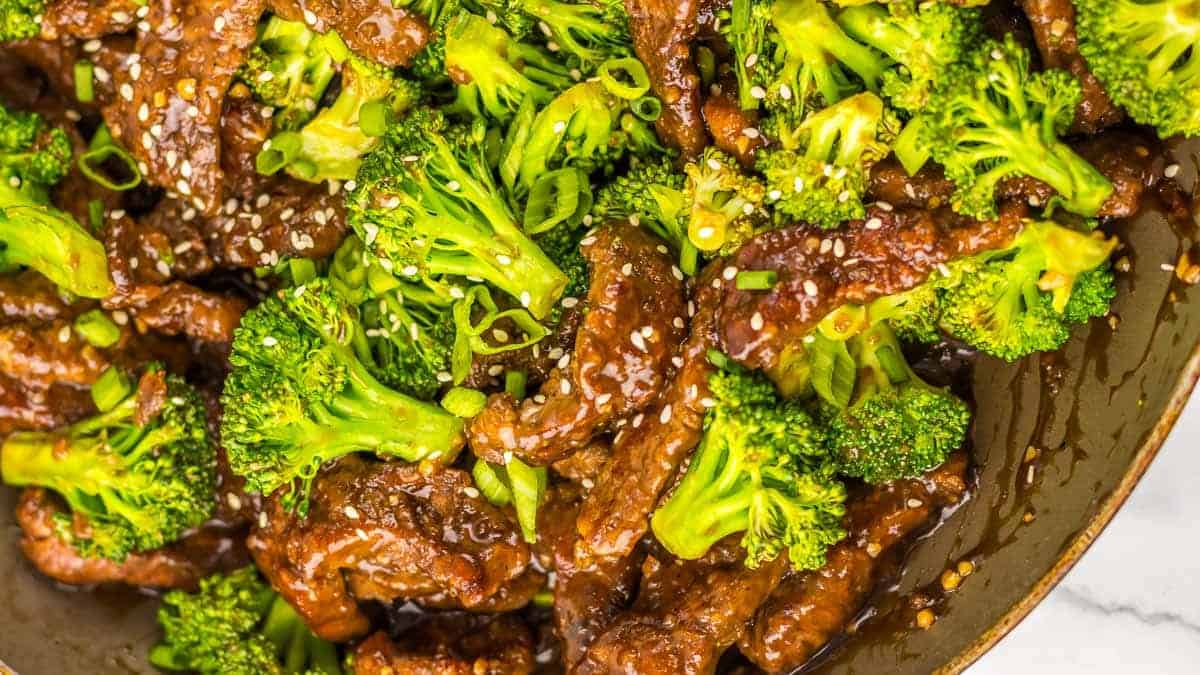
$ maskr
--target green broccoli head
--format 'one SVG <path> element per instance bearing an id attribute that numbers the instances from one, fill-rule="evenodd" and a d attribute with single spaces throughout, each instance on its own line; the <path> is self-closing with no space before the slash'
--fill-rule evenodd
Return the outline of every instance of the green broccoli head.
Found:
<path id="1" fill-rule="evenodd" d="M 64 130 L 49 125 L 44 118 L 38 114 L 13 110 L 0 106 L 0 181 L 9 187 L 23 191 L 32 199 L 45 202 L 48 190 L 62 180 L 70 170 L 72 158 L 71 144 Z"/>
<path id="2" fill-rule="evenodd" d="M 527 96 L 538 105 L 545 105 L 558 93 L 576 82 L 569 67 L 555 58 L 554 54 L 540 47 L 517 41 L 501 28 L 474 14 L 461 13 L 446 26 L 445 48 L 445 68 L 457 86 L 457 98 L 453 109 L 479 117 L 487 116 L 505 122 L 514 115 Z"/>
<path id="3" fill-rule="evenodd" d="M 971 413 L 966 403 L 949 392 L 927 385 L 908 365 L 895 335 L 886 322 L 879 322 L 849 340 L 847 347 L 857 371 L 851 400 L 844 407 L 841 401 L 824 401 L 825 416 L 828 421 L 830 450 L 838 460 L 840 472 L 873 483 L 916 477 L 944 462 L 949 453 L 961 447 L 970 423 Z"/>
<path id="4" fill-rule="evenodd" d="M 267 495 L 281 487 L 299 485 L 286 498 L 289 505 L 304 512 L 312 478 L 324 463 L 355 451 L 366 451 L 407 461 L 451 462 L 464 442 L 461 421 L 437 407 L 406 396 L 381 384 L 360 359 L 356 347 L 366 335 L 355 310 L 325 279 L 316 279 L 302 286 L 281 290 L 245 315 L 235 336 L 230 362 L 233 368 L 223 391 L 222 436 L 226 441 L 231 469 L 247 479 L 247 488 Z"/>
<path id="5" fill-rule="evenodd" d="M 132 552 L 154 550 L 170 543 L 209 518 L 215 508 L 216 472 L 216 451 L 208 436 L 205 406 L 198 392 L 176 375 L 165 375 L 152 366 L 144 378 L 164 378 L 166 391 L 159 409 L 152 410 L 158 390 L 147 388 L 146 401 L 135 391 L 111 408 L 56 432 L 20 432 L 9 435 L 0 452 L 0 472 L 8 485 L 45 487 L 61 495 L 75 516 L 82 516 L 87 522 L 87 534 L 76 534 L 65 513 L 59 531 L 81 555 L 122 561 Z"/>
<path id="6" fill-rule="evenodd" d="M 967 9 L 943 2 L 918 2 L 914 0 L 894 0 L 886 4 L 863 4 L 845 9 L 837 15 L 837 22 L 854 39 L 885 54 L 895 65 L 884 72 L 881 79 L 881 93 L 893 106 L 912 113 L 920 113 L 928 102 L 931 91 L 940 80 L 946 67 L 966 57 L 984 37 L 982 16 L 978 9 Z"/>
<path id="7" fill-rule="evenodd" d="M 226 575 L 215 575 L 202 580 L 198 593 L 172 591 L 164 596 L 158 616 L 164 639 L 150 651 L 150 663 L 165 670 L 194 672 L 200 675 L 282 675 L 289 673 L 340 675 L 342 671 L 336 647 L 316 637 L 288 604 L 260 579 L 255 567 L 247 567 Z"/>
<path id="8" fill-rule="evenodd" d="M 686 179 L 684 194 L 688 240 L 699 250 L 707 253 L 732 252 L 753 236 L 768 221 L 763 206 L 767 191 L 759 179 L 743 172 L 736 159 L 710 146 L 700 158 L 685 167 Z"/>
<path id="9" fill-rule="evenodd" d="M 1137 122 L 1155 127 L 1162 137 L 1200 134 L 1200 55 L 1195 47 L 1200 41 L 1200 13 L 1194 0 L 1076 0 L 1075 5 L 1080 50 L 1090 69 L 1103 83 L 1111 99 L 1126 109 Z"/>
<path id="10" fill-rule="evenodd" d="M 1029 222 L 1011 246 L 953 263 L 951 276 L 943 281 L 940 324 L 944 331 L 986 353 L 1010 361 L 1038 352 L 1056 350 L 1069 338 L 1071 324 L 1105 314 L 1115 293 L 1112 274 L 1106 262 L 1116 245 L 1116 240 L 1079 232 L 1051 222 Z"/>
<path id="11" fill-rule="evenodd" d="M 681 249 L 687 240 L 685 217 L 688 213 L 684 190 L 687 182 L 687 175 L 675 168 L 673 161 L 667 158 L 634 163 L 628 170 L 605 185 L 597 192 L 592 211 L 593 219 L 601 221 L 636 219 L 677 250 Z"/>
<path id="12" fill-rule="evenodd" d="M 944 166 L 947 176 L 957 185 L 953 202 L 957 211 L 982 219 L 996 216 L 995 194 L 998 183 L 1007 177 L 1025 175 L 1043 181 L 1057 192 L 1056 200 L 1070 211 L 1087 216 L 1096 215 L 1111 194 L 1114 186 L 1101 173 L 1058 138 L 1072 122 L 1081 94 L 1080 84 L 1070 73 L 1057 69 L 1030 73 L 1028 51 L 1009 34 L 1004 42 L 986 41 L 968 60 L 946 68 L 941 86 L 931 95 L 920 138 L 928 147 L 933 158 Z"/>
<path id="13" fill-rule="evenodd" d="M 534 21 L 547 40 L 549 50 L 569 55 L 568 64 L 580 70 L 584 76 L 589 75 L 601 64 L 608 59 L 631 55 L 632 41 L 629 31 L 628 18 L 621 3 L 611 0 L 599 3 L 552 0 L 514 0 L 514 4 Z"/>
<path id="14" fill-rule="evenodd" d="M 349 222 L 387 269 L 404 281 L 434 283 L 446 277 L 467 277 L 484 280 L 515 298 L 534 316 L 542 319 L 560 297 L 568 279 L 519 226 L 487 160 L 485 128 L 480 121 L 472 125 L 451 125 L 438 110 L 419 108 L 389 127 L 380 145 L 365 157 L 348 200 Z"/>
<path id="15" fill-rule="evenodd" d="M 580 249 L 580 243 L 583 237 L 583 232 L 567 223 L 561 223 L 534 237 L 534 242 L 544 251 L 547 256 L 566 276 L 568 280 L 563 292 L 563 297 L 581 298 L 586 296 L 590 283 L 590 272 L 588 264 Z"/>
<path id="16" fill-rule="evenodd" d="M 0 43 L 35 37 L 41 32 L 41 21 L 46 5 L 45 0 L 0 0 Z"/>
<path id="17" fill-rule="evenodd" d="M 889 153 L 891 144 L 899 130 L 900 123 L 877 95 L 868 92 L 850 97 L 808 116 L 793 129 L 773 128 L 779 145 L 760 152 L 756 166 L 765 176 L 769 196 L 777 213 L 795 220 L 833 229 L 845 221 L 861 218 L 865 215 L 864 198 L 869 181 L 871 167 Z"/>
<path id="18" fill-rule="evenodd" d="M 794 569 L 817 569 L 824 563 L 826 549 L 846 536 L 841 524 L 846 496 L 844 485 L 834 478 L 823 429 L 798 402 L 781 400 L 770 382 L 759 375 L 740 371 L 715 373 L 709 380 L 715 404 L 706 415 L 703 437 L 680 484 L 650 520 L 657 539 L 674 554 L 687 560 L 701 557 L 716 542 L 732 533 L 743 532 L 742 545 L 746 550 L 746 564 L 752 568 L 786 551 Z"/>
<path id="19" fill-rule="evenodd" d="M 313 116 L 324 93 L 337 71 L 337 65 L 348 57 L 349 51 L 336 32 L 319 34 L 311 30 L 302 22 L 285 20 L 273 15 L 260 26 L 258 38 L 235 76 L 247 85 L 260 102 L 275 108 L 274 123 L 275 130 L 294 130 Z"/>

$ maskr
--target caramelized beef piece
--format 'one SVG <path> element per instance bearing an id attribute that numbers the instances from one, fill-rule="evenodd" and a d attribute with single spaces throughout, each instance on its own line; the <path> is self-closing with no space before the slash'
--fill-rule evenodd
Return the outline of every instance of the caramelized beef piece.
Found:
<path id="1" fill-rule="evenodd" d="M 40 39 L 51 41 L 66 37 L 82 39 L 98 38 L 107 35 L 129 32 L 138 20 L 138 13 L 142 6 L 135 0 L 53 0 L 45 6 L 42 15 Z"/>
<path id="2" fill-rule="evenodd" d="M 647 68 L 653 93 L 663 102 L 663 113 L 657 123 L 658 132 L 668 143 L 689 157 L 698 156 L 707 143 L 701 111 L 700 77 L 691 52 L 691 45 L 699 31 L 699 0 L 624 0 L 630 19 L 630 26 L 637 55 Z"/>
<path id="3" fill-rule="evenodd" d="M 582 323 L 585 309 L 577 298 L 562 298 L 570 307 L 563 307 L 559 322 L 543 340 L 524 348 L 487 355 L 474 355 L 471 371 L 463 385 L 481 390 L 503 386 L 503 376 L 506 371 L 517 371 L 525 373 L 531 386 L 536 386 L 544 382 L 557 367 L 558 360 L 573 349 L 576 336 Z M 496 327 L 509 330 L 502 322 L 497 322 Z"/>
<path id="4" fill-rule="evenodd" d="M 1065 69 L 1077 78 L 1082 87 L 1083 97 L 1077 108 L 1075 120 L 1070 130 L 1074 133 L 1093 134 L 1123 121 L 1125 115 L 1109 98 L 1102 85 L 1089 69 L 1084 58 L 1079 54 L 1074 9 L 1071 0 L 1021 0 L 1020 4 L 1030 22 L 1037 48 L 1041 55 L 1043 67 Z"/>
<path id="5" fill-rule="evenodd" d="M 207 253 L 204 240 L 192 220 L 181 217 L 177 200 L 165 200 L 145 216 L 136 220 L 127 216 L 111 219 L 103 238 L 109 265 L 109 274 L 118 290 L 143 285 L 160 285 L 173 278 L 191 278 L 201 276 L 213 270 L 213 262 Z"/>
<path id="6" fill-rule="evenodd" d="M 319 33 L 336 30 L 354 52 L 371 60 L 390 66 L 407 65 L 428 43 L 430 30 L 423 17 L 388 0 L 271 0 L 270 7 L 272 12 L 288 20 L 303 21 Z"/>
<path id="7" fill-rule="evenodd" d="M 234 88 L 244 94 L 239 97 L 232 92 L 224 101 L 220 122 L 221 156 L 220 160 L 225 182 L 224 191 L 227 195 L 247 196 L 266 181 L 275 182 L 275 178 L 267 178 L 258 173 L 255 159 L 273 130 L 273 117 L 274 109 L 257 103 L 246 88 Z"/>
<path id="8" fill-rule="evenodd" d="M 931 161 L 925 164 L 916 175 L 910 176 L 900 163 L 892 154 L 872 167 L 867 199 L 886 203 L 895 207 L 937 209 L 949 204 L 955 190 L 954 183 L 946 178 L 942 166 Z"/>
<path id="9" fill-rule="evenodd" d="M 182 282 L 175 282 L 162 286 L 139 286 L 126 295 L 105 300 L 106 307 L 128 310 L 139 326 L 163 335 L 182 335 L 219 348 L 228 347 L 232 342 L 235 330 L 248 306 L 245 299 L 203 290 Z"/>
<path id="10" fill-rule="evenodd" d="M 48 430 L 62 426 L 96 412 L 88 390 L 69 385 L 33 386 L 0 371 L 0 436 L 19 430 Z"/>
<path id="11" fill-rule="evenodd" d="M 666 249 L 655 237 L 627 222 L 608 224 L 585 239 L 582 249 L 589 261 L 591 283 L 583 323 L 576 337 L 574 353 L 564 356 L 541 389 L 541 395 L 517 404 L 509 393 L 493 394 L 486 409 L 472 421 L 468 437 L 474 454 L 500 464 L 509 452 L 540 466 L 559 460 L 585 444 L 615 420 L 644 408 L 656 397 L 672 373 L 671 359 L 683 337 L 685 308 L 682 277 Z"/>
<path id="12" fill-rule="evenodd" d="M 256 38 L 258 21 L 265 7 L 265 0 L 212 0 L 203 4 L 178 0 L 152 0 L 146 19 L 152 30 L 137 33 L 136 60 L 110 74 L 119 94 L 102 109 L 111 133 L 139 160 L 147 165 L 146 180 L 190 201 L 201 213 L 212 214 L 220 207 L 222 192 L 220 121 L 224 98 L 237 69 Z"/>
<path id="13" fill-rule="evenodd" d="M 844 630 L 861 609 L 877 580 L 882 555 L 890 551 L 914 532 L 926 526 L 942 507 L 957 503 L 966 491 L 966 456 L 959 453 L 920 479 L 898 481 L 873 488 L 862 498 L 849 502 L 847 517 L 848 538 L 828 551 L 827 564 L 819 570 L 791 575 L 775 589 L 770 598 L 758 611 L 739 643 L 740 650 L 758 666 L 770 672 L 786 672 L 800 667 L 831 639 Z"/>
<path id="14" fill-rule="evenodd" d="M 323 258 L 332 254 L 340 244 L 347 229 L 344 195 L 339 191 L 333 192 L 326 186 L 293 181 L 277 181 L 259 187 L 264 189 L 250 193 L 243 199 L 228 198 L 219 215 L 205 219 L 201 225 L 206 234 L 210 253 L 220 266 L 234 268 L 251 268 L 278 263 L 281 259 L 294 257 Z"/>
<path id="15" fill-rule="evenodd" d="M 72 585 L 88 585 L 114 583 L 143 587 L 194 589 L 201 578 L 218 571 L 228 571 L 245 565 L 247 561 L 244 549 L 239 542 L 243 532 L 219 523 L 204 526 L 173 545 L 150 552 L 134 553 L 121 563 L 101 558 L 83 558 L 56 534 L 55 514 L 64 510 L 49 493 L 40 488 L 30 488 L 21 492 L 16 513 L 16 520 L 23 533 L 20 545 L 25 555 L 40 572 L 59 582 Z"/>
<path id="16" fill-rule="evenodd" d="M 554 471 L 560 475 L 572 481 L 579 483 L 586 489 L 591 488 L 611 456 L 611 451 L 608 442 L 593 441 L 567 457 L 552 464 Z"/>
<path id="17" fill-rule="evenodd" d="M 704 118 L 715 147 L 735 157 L 746 167 L 753 166 L 756 151 L 766 145 L 766 138 L 757 131 L 758 117 L 757 111 L 743 111 L 740 107 L 736 94 L 737 81 L 722 84 L 721 93 L 707 97 L 703 107 Z"/>
<path id="18" fill-rule="evenodd" d="M 358 600 L 418 599 L 445 594 L 467 609 L 484 607 L 510 582 L 525 573 L 531 554 L 512 521 L 475 492 L 470 475 L 457 469 L 433 468 L 426 472 L 418 466 L 404 463 L 377 463 L 349 455 L 319 474 L 312 485 L 310 513 L 304 519 L 284 509 L 278 492 L 267 500 L 264 514 L 248 543 L 261 570 L 320 637 L 340 642 L 365 633 L 370 624 L 357 605 Z"/>
<path id="19" fill-rule="evenodd" d="M 53 282 L 34 270 L 25 270 L 12 274 L 0 275 L 0 325 L 12 321 L 21 321 L 48 322 L 58 318 L 71 318 L 75 312 L 72 305 L 68 305 Z"/>
<path id="20" fill-rule="evenodd" d="M 575 670 L 580 673 L 637 673 L 641 674 L 712 673 L 722 653 L 738 640 L 755 611 L 780 581 L 788 565 L 785 555 L 752 569 L 745 566 L 739 535 L 732 535 L 717 543 L 701 559 L 689 561 L 679 560 L 668 554 L 648 556 L 643 566 L 642 582 L 637 599 L 632 608 L 617 618 L 608 629 L 590 648 L 583 663 Z"/>
<path id="21" fill-rule="evenodd" d="M 0 46 L 0 60 L 14 58 L 44 73 L 52 89 L 73 107 L 88 108 L 105 104 L 117 97 L 117 86 L 112 76 L 118 69 L 126 67 L 130 61 L 134 45 L 132 40 L 125 36 L 112 36 L 101 40 L 99 49 L 89 52 L 84 51 L 81 44 L 73 41 L 49 41 L 38 39 L 20 40 Z M 87 59 L 96 66 L 94 81 L 95 102 L 91 104 L 78 103 L 75 97 L 73 64 L 82 59 Z"/>
<path id="22" fill-rule="evenodd" d="M 512 615 L 489 616 L 460 613 L 426 615 L 417 625 L 405 631 L 394 642 L 385 632 L 377 632 L 354 649 L 354 670 L 357 675 L 516 675 L 532 673 L 534 668 L 533 637 L 528 627 Z"/>
<path id="23" fill-rule="evenodd" d="M 835 233 L 804 225 L 772 230 L 755 237 L 730 258 L 728 265 L 739 270 L 772 270 L 778 273 L 778 283 L 768 291 L 738 291 L 730 273 L 723 276 L 724 293 L 717 317 L 724 352 L 751 368 L 768 370 L 778 364 L 781 354 L 791 345 L 798 344 L 827 313 L 846 303 L 864 304 L 879 297 L 908 290 L 924 282 L 939 264 L 1009 243 L 1020 229 L 1023 211 L 1007 209 L 996 222 L 981 223 L 956 216 L 946 211 L 890 210 L 870 206 L 866 220 L 849 222 Z"/>
<path id="24" fill-rule="evenodd" d="M 708 394 L 708 378 L 712 371 L 706 352 L 716 344 L 715 308 L 720 298 L 720 289 L 713 285 L 720 271 L 720 264 L 709 265 L 697 283 L 695 309 L 690 336 L 680 349 L 677 374 L 655 403 L 624 426 L 614 440 L 612 455 L 582 507 L 577 525 L 580 534 L 575 553 L 581 565 L 599 564 L 606 558 L 626 559 L 647 530 L 649 516 L 659 497 L 669 485 L 684 458 L 699 442 L 705 410 L 702 401 Z"/>

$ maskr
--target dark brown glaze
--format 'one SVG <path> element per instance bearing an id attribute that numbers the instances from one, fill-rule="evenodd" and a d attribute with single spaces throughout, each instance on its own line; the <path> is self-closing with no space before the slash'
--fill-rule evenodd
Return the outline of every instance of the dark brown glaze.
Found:
<path id="1" fill-rule="evenodd" d="M 740 106 L 736 97 L 736 81 L 722 85 L 721 92 L 710 96 L 705 100 L 703 107 L 704 119 L 715 146 L 721 150 L 735 157 L 745 166 L 753 166 L 756 151 L 766 144 L 766 138 L 757 130 L 758 118 L 757 111 L 743 111 Z"/>
<path id="2" fill-rule="evenodd" d="M 111 74 L 118 93 L 102 110 L 111 132 L 146 168 L 143 172 L 147 180 L 187 199 L 202 213 L 214 214 L 221 204 L 223 173 L 221 166 L 220 119 L 226 92 L 254 39 L 266 0 L 214 0 L 204 3 L 154 0 L 146 17 L 150 31 L 139 31 L 136 46 L 137 60 Z"/>
<path id="3" fill-rule="evenodd" d="M 213 262 L 207 253 L 205 241 L 194 222 L 180 216 L 180 210 L 171 207 L 177 203 L 173 200 L 165 200 L 148 214 L 136 220 L 128 216 L 114 218 L 110 215 L 103 239 L 108 261 L 109 272 L 118 293 L 127 292 L 138 286 L 163 284 L 174 278 L 194 278 L 212 271 Z"/>
<path id="4" fill-rule="evenodd" d="M 141 6 L 136 0 L 54 0 L 46 4 L 42 14 L 40 39 L 51 41 L 69 37 L 81 39 L 91 39 L 108 35 L 128 32 L 138 20 Z"/>
<path id="5" fill-rule="evenodd" d="M 89 390 L 68 385 L 33 386 L 0 371 L 0 436 L 16 431 L 27 430 L 36 431 L 54 429 L 94 413 L 95 409 Z"/>
<path id="6" fill-rule="evenodd" d="M 1006 209 L 996 222 L 975 222 L 946 211 L 900 210 L 875 206 L 868 208 L 867 219 L 849 223 L 834 233 L 803 225 L 773 230 L 755 237 L 729 259 L 725 274 L 720 279 L 725 292 L 717 316 L 724 352 L 751 368 L 769 370 L 776 365 L 785 349 L 801 341 L 826 314 L 844 304 L 864 304 L 879 297 L 908 290 L 924 282 L 941 264 L 981 251 L 1004 246 L 1020 231 L 1023 209 Z M 738 291 L 731 270 L 772 270 L 778 273 L 778 283 L 769 291 Z"/>
<path id="7" fill-rule="evenodd" d="M 690 561 L 679 560 L 668 554 L 648 556 L 643 565 L 642 580 L 637 599 L 631 609 L 617 617 L 605 633 L 596 640 L 575 672 L 589 674 L 612 673 L 667 674 L 684 673 L 695 674 L 714 673 L 721 654 L 741 636 L 750 618 L 779 582 L 788 566 L 786 557 L 782 556 L 753 569 L 746 567 L 739 535 L 732 535 L 713 546 L 701 559 Z"/>
<path id="8" fill-rule="evenodd" d="M 579 449 L 567 457 L 550 465 L 556 473 L 587 488 L 591 488 L 611 456 L 610 444 L 604 441 L 596 440 Z"/>
<path id="9" fill-rule="evenodd" d="M 1074 7 L 1071 0 L 1020 0 L 1021 7 L 1028 18 L 1033 31 L 1033 35 L 1044 67 L 1065 69 L 1077 78 L 1082 87 L 1083 97 L 1077 108 L 1075 119 L 1071 129 L 1073 133 L 1095 134 L 1124 120 L 1125 114 L 1110 99 L 1099 81 L 1091 72 L 1078 49 Z"/>
<path id="10" fill-rule="evenodd" d="M 127 64 L 134 47 L 134 41 L 126 36 L 110 36 L 99 40 L 99 48 L 93 51 L 85 51 L 81 43 L 73 41 L 49 41 L 38 39 L 21 40 L 6 44 L 0 50 L 0 60 L 13 58 L 37 69 L 44 74 L 51 87 L 65 101 L 70 101 L 81 109 L 105 104 L 117 96 L 117 87 L 112 74 Z M 73 69 L 76 62 L 85 58 L 96 66 L 94 73 L 94 86 L 95 102 L 91 104 L 81 104 L 76 101 Z"/>
<path id="11" fill-rule="evenodd" d="M 882 202 L 896 207 L 937 209 L 949 204 L 955 190 L 954 183 L 946 178 L 941 165 L 931 162 L 926 163 L 915 175 L 910 176 L 893 154 L 872 167 L 867 196 L 868 200 Z"/>
<path id="12" fill-rule="evenodd" d="M 0 275 L 0 324 L 16 321 L 48 322 L 60 318 L 69 318 L 75 315 L 75 309 L 61 296 L 57 287 L 47 278 L 33 270 L 25 270 L 14 274 Z"/>
<path id="13" fill-rule="evenodd" d="M 708 379 L 713 369 L 707 358 L 707 351 L 716 344 L 715 310 L 720 298 L 720 290 L 712 285 L 721 270 L 719 263 L 709 266 L 698 280 L 690 336 L 680 349 L 677 374 L 655 403 L 631 419 L 615 437 L 611 457 L 582 506 L 577 525 L 579 533 L 576 555 L 580 565 L 588 566 L 602 560 L 627 558 L 648 529 L 649 516 L 660 496 L 667 488 L 685 457 L 699 442 L 705 410 L 703 402 L 708 395 Z"/>
<path id="14" fill-rule="evenodd" d="M 139 286 L 126 295 L 107 299 L 105 303 L 106 308 L 128 310 L 139 328 L 170 336 L 182 335 L 221 349 L 230 345 L 241 317 L 248 307 L 248 302 L 242 298 L 204 290 L 183 282 L 173 282 L 163 286 Z"/>
<path id="15" fill-rule="evenodd" d="M 529 628 L 513 615 L 490 616 L 461 613 L 439 613 L 426 616 L 416 625 L 393 640 L 384 632 L 376 632 L 357 646 L 353 653 L 355 675 L 519 675 L 534 672 L 533 636 Z"/>
<path id="16" fill-rule="evenodd" d="M 255 161 L 265 142 L 273 131 L 273 108 L 258 104 L 250 94 L 248 88 L 234 87 L 224 101 L 220 122 L 221 156 L 220 160 L 225 182 L 225 195 L 245 196 L 251 194 L 263 184 L 265 178 L 257 171 Z"/>
<path id="17" fill-rule="evenodd" d="M 570 306 L 561 308 L 561 317 L 548 335 L 537 343 L 520 349 L 485 355 L 474 355 L 470 372 L 463 386 L 481 389 L 497 388 L 503 385 L 504 373 L 508 371 L 517 371 L 525 373 L 531 386 L 538 386 L 548 378 L 563 355 L 573 350 L 576 335 L 582 323 L 585 309 L 580 299 L 573 297 L 564 297 L 561 301 Z M 502 321 L 495 326 L 509 331 L 511 326 Z"/>
<path id="18" fill-rule="evenodd" d="M 625 221 L 603 226 L 584 239 L 581 249 L 588 260 L 591 280 L 583 322 L 577 334 L 573 353 L 566 354 L 541 388 L 539 396 L 527 399 L 519 404 L 507 393 L 492 394 L 484 411 L 471 422 L 468 438 L 475 455 L 502 464 L 510 453 L 536 465 L 549 465 L 583 446 L 614 421 L 644 408 L 656 397 L 674 372 L 671 360 L 684 335 L 686 310 L 682 273 L 675 267 L 667 248 L 654 236 Z"/>
<path id="19" fill-rule="evenodd" d="M 323 258 L 332 254 L 341 242 L 347 230 L 344 194 L 327 186 L 293 181 L 276 181 L 261 186 L 241 199 L 228 198 L 218 215 L 203 219 L 199 226 L 203 229 L 209 253 L 220 266 L 228 268 L 250 268 L 273 265 L 283 259 L 292 257 Z"/>
<path id="20" fill-rule="evenodd" d="M 104 558 L 83 558 L 56 534 L 55 515 L 64 509 L 49 493 L 40 488 L 28 488 L 21 493 L 16 512 L 16 520 L 22 531 L 21 550 L 39 572 L 61 583 L 73 585 L 120 584 L 142 587 L 194 589 L 200 579 L 216 571 L 228 571 L 244 565 L 247 560 L 244 549 L 240 544 L 241 531 L 218 523 L 202 527 L 171 546 L 153 551 L 132 554 L 121 564 Z M 74 527 L 87 527 L 76 517 Z"/>
<path id="21" fill-rule="evenodd" d="M 653 93 L 663 102 L 663 114 L 657 122 L 658 132 L 667 142 L 688 157 L 697 156 L 707 143 L 701 108 L 700 77 L 691 52 L 691 45 L 699 32 L 699 0 L 625 0 L 637 56 L 646 65 Z"/>
<path id="22" fill-rule="evenodd" d="M 359 55 L 388 66 L 405 66 L 428 43 L 430 30 L 427 23 L 420 15 L 397 6 L 390 0 L 271 0 L 270 5 L 272 13 L 293 21 L 303 21 L 318 32 L 337 31 L 351 49 Z"/>
<path id="23" fill-rule="evenodd" d="M 503 513 L 479 496 L 468 473 L 454 469 L 423 467 L 402 463 L 377 463 L 350 455 L 318 475 L 312 486 L 311 509 L 306 519 L 285 510 L 277 493 L 267 500 L 264 512 L 248 543 L 259 566 L 275 588 L 291 603 L 320 637 L 340 642 L 366 633 L 369 623 L 356 601 L 410 599 L 447 594 L 467 609 L 483 606 L 510 582 L 526 572 L 531 553 L 514 525 Z"/>
<path id="24" fill-rule="evenodd" d="M 846 519 L 849 537 L 828 551 L 826 565 L 819 570 L 789 575 L 758 610 L 738 645 L 743 654 L 768 672 L 787 672 L 799 667 L 844 629 L 862 608 L 875 584 L 885 556 L 913 533 L 927 526 L 942 508 L 958 503 L 966 491 L 966 456 L 958 452 L 944 464 L 919 479 L 897 481 L 868 490 L 861 498 L 850 500 Z"/>

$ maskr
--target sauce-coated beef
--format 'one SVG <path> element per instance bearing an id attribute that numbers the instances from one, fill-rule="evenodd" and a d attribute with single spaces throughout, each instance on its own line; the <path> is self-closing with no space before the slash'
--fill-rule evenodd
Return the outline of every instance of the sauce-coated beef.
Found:
<path id="1" fill-rule="evenodd" d="M 528 627 L 513 615 L 476 615 L 461 613 L 437 613 L 425 617 L 394 640 L 383 632 L 376 632 L 356 647 L 354 653 L 355 675 L 522 675 L 534 671 L 533 637 Z"/>

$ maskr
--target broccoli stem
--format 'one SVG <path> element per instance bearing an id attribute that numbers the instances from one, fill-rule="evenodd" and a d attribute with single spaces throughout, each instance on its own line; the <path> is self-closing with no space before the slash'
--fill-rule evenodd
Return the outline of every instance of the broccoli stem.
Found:
<path id="1" fill-rule="evenodd" d="M 653 531 L 665 547 L 677 556 L 684 559 L 699 559 L 715 543 L 727 535 L 748 529 L 749 513 L 756 492 L 750 488 L 751 481 L 746 479 L 737 457 L 728 451 L 722 452 L 722 443 L 710 443 L 706 437 L 696 451 L 684 479 L 663 506 L 656 511 L 652 518 Z"/>
<path id="2" fill-rule="evenodd" d="M 21 265 L 33 268 L 67 291 L 82 297 L 103 298 L 111 294 L 113 288 L 109 278 L 106 254 L 102 245 L 66 213 L 31 201 L 7 184 L 0 184 L 0 262 L 9 265 Z"/>

